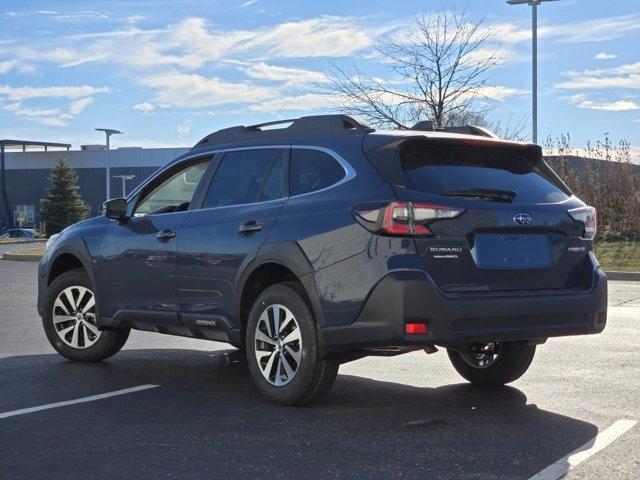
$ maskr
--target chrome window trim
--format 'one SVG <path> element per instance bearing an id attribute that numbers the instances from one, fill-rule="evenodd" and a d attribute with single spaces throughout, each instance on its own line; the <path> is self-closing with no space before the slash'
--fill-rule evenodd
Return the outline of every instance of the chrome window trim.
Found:
<path id="1" fill-rule="evenodd" d="M 352 165 L 348 162 L 339 154 L 330 148 L 313 145 L 293 144 L 287 145 L 271 145 L 249 146 L 226 148 L 207 151 L 201 151 L 187 156 L 180 159 L 179 163 L 187 162 L 200 157 L 213 156 L 230 152 L 253 150 L 278 149 L 302 149 L 319 151 L 327 154 L 337 161 L 344 171 L 345 175 L 341 180 L 324 188 L 317 190 L 305 193 L 262 202 L 255 202 L 197 209 L 197 211 L 204 210 L 208 210 L 240 206 L 246 206 L 271 203 L 310 195 L 323 192 L 341 185 L 355 178 L 356 172 Z M 177 162 L 173 161 L 163 167 L 152 176 L 136 187 L 126 198 L 128 203 L 133 198 L 150 183 L 169 169 L 175 166 Z M 168 212 L 163 214 L 181 213 L 183 212 Z"/>

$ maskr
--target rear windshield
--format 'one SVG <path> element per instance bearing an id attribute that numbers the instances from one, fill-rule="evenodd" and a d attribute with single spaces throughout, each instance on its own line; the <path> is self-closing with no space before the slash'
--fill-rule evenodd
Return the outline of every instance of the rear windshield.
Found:
<path id="1" fill-rule="evenodd" d="M 400 159 L 405 188 L 435 194 L 473 198 L 474 192 L 504 193 L 503 199 L 515 203 L 554 203 L 566 200 L 570 193 L 555 174 L 542 159 L 539 151 L 536 147 L 497 145 L 486 142 L 474 142 L 473 144 L 410 141 L 403 144 L 400 149 Z"/>

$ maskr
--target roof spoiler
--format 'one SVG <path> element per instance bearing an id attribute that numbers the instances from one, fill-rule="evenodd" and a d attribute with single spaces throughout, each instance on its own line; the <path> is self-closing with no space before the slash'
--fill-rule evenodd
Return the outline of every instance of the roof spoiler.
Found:
<path id="1" fill-rule="evenodd" d="M 453 133 L 482 136 L 496 139 L 500 138 L 496 134 L 485 128 L 475 125 L 453 126 L 439 128 L 435 128 L 434 121 L 420 121 L 413 126 L 410 130 L 423 131 L 439 131 Z"/>
<path id="2" fill-rule="evenodd" d="M 259 138 L 267 135 L 271 137 L 284 136 L 296 134 L 331 135 L 337 134 L 366 133 L 374 131 L 372 127 L 350 116 L 344 115 L 320 115 L 302 117 L 295 119 L 287 119 L 274 121 L 248 126 L 235 126 L 219 130 L 206 136 L 197 143 L 193 148 L 198 148 L 206 146 L 227 143 L 235 141 Z M 266 127 L 290 124 L 286 127 L 271 129 Z"/>

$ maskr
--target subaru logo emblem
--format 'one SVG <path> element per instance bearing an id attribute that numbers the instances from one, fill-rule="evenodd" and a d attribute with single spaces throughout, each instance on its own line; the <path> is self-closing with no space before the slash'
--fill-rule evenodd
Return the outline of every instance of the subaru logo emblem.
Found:
<path id="1" fill-rule="evenodd" d="M 529 214 L 525 213 L 517 213 L 513 218 L 514 222 L 519 225 L 524 226 L 530 225 L 532 222 L 532 218 Z"/>

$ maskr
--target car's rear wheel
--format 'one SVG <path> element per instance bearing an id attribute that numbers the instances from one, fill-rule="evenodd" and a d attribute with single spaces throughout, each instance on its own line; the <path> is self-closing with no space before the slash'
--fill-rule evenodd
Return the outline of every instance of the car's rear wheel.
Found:
<path id="1" fill-rule="evenodd" d="M 251 374 L 260 392 L 273 402 L 284 405 L 305 405 L 319 398 L 328 392 L 335 380 L 340 365 L 336 362 L 321 359 L 319 353 L 316 325 L 308 304 L 296 289 L 286 284 L 277 284 L 269 287 L 262 292 L 254 304 L 249 316 L 246 332 L 246 355 Z"/>
<path id="2" fill-rule="evenodd" d="M 97 325 L 96 298 L 91 286 L 89 279 L 83 270 L 72 270 L 62 274 L 55 279 L 48 288 L 44 300 L 43 324 L 48 340 L 58 353 L 71 360 L 88 361 L 100 361 L 117 353 L 124 345 L 129 335 L 129 329 L 107 330 L 100 330 Z"/>
<path id="3" fill-rule="evenodd" d="M 501 385 L 509 383 L 521 377 L 532 363 L 536 349 L 536 345 L 529 345 L 523 342 L 504 342 L 502 343 L 490 343 L 482 345 L 474 345 L 470 351 L 463 352 L 458 350 L 448 349 L 448 356 L 456 371 L 465 379 L 475 384 L 484 385 Z"/>

